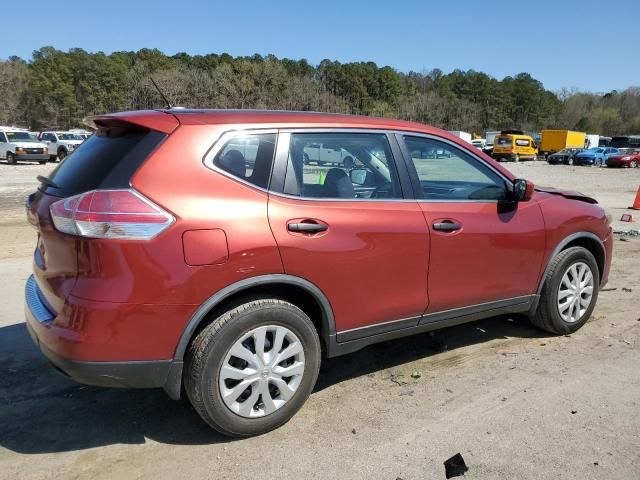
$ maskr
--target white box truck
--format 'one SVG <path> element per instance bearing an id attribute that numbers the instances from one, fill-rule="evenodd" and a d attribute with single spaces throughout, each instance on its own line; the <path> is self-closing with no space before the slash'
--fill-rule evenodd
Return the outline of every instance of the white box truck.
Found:
<path id="1" fill-rule="evenodd" d="M 471 133 L 466 132 L 462 131 L 450 131 L 448 132 L 460 138 L 468 143 L 471 143 L 472 137 Z"/>

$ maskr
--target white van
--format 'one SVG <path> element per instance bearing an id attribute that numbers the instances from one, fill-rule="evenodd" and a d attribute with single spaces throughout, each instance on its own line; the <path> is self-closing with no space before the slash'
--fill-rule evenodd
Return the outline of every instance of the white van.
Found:
<path id="1" fill-rule="evenodd" d="M 42 164 L 46 163 L 49 159 L 49 154 L 47 145 L 38 141 L 36 134 L 28 130 L 15 127 L 0 127 L 0 159 L 4 159 L 10 164 L 14 164 L 18 161 L 36 161 Z"/>

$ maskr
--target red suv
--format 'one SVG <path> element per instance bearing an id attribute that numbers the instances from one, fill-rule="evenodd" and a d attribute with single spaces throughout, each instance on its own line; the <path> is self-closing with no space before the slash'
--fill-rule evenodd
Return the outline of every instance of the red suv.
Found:
<path id="1" fill-rule="evenodd" d="M 169 110 L 119 113 L 92 118 L 98 132 L 65 159 L 27 200 L 27 217 L 38 232 L 32 275 L 25 286 L 27 326 L 37 345 L 57 369 L 79 382 L 112 387 L 162 387 L 175 400 L 184 391 L 207 424 L 228 435 L 243 436 L 266 432 L 283 424 L 302 406 L 314 387 L 322 358 L 350 353 L 373 343 L 506 313 L 526 313 L 535 325 L 556 335 L 574 332 L 590 318 L 600 288 L 607 281 L 612 251 L 610 220 L 596 201 L 578 193 L 533 187 L 472 146 L 439 129 L 402 121 L 330 114 L 253 111 Z"/>

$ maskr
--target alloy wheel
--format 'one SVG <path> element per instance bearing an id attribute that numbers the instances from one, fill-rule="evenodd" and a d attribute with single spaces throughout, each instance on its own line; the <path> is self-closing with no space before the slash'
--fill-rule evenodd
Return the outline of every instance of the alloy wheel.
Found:
<path id="1" fill-rule="evenodd" d="M 558 312 L 563 320 L 569 323 L 574 323 L 579 321 L 585 314 L 591 302 L 593 296 L 594 282 L 593 274 L 590 267 L 585 262 L 578 262 L 570 266 L 563 276 L 558 290 L 557 301 Z"/>
<path id="2" fill-rule="evenodd" d="M 266 416 L 283 407 L 293 396 L 300 385 L 305 368 L 304 350 L 301 341 L 290 329 L 280 325 L 269 325 L 256 328 L 246 333 L 235 342 L 228 352 L 220 370 L 219 381 L 220 394 L 227 407 L 237 415 L 247 418 L 254 418 Z"/>

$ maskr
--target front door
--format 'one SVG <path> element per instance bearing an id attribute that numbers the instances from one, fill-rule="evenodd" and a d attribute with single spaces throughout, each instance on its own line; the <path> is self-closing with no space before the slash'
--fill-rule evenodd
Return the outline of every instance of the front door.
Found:
<path id="1" fill-rule="evenodd" d="M 541 210 L 534 201 L 515 203 L 507 203 L 507 179 L 479 158 L 453 143 L 433 137 L 398 135 L 406 157 L 410 158 L 409 167 L 420 198 L 419 203 L 431 232 L 430 260 L 428 282 L 429 304 L 427 313 L 431 313 L 519 298 L 536 293 L 545 243 L 545 232 Z"/>
<path id="2" fill-rule="evenodd" d="M 380 323 L 394 321 L 389 328 L 416 325 L 427 304 L 427 271 L 429 244 L 429 234 L 421 208 L 415 200 L 404 198 L 400 178 L 408 179 L 406 172 L 398 174 L 390 141 L 396 141 L 385 133 L 347 132 L 331 132 L 294 130 L 280 133 L 275 172 L 282 171 L 281 185 L 274 188 L 280 193 L 270 193 L 268 212 L 270 224 L 280 250 L 285 273 L 307 279 L 321 289 L 331 303 L 339 339 L 350 340 L 380 332 Z M 331 145 L 345 154 L 332 165 L 311 165 L 303 160 L 305 151 L 313 144 Z M 275 173 L 272 187 L 279 182 Z"/>

